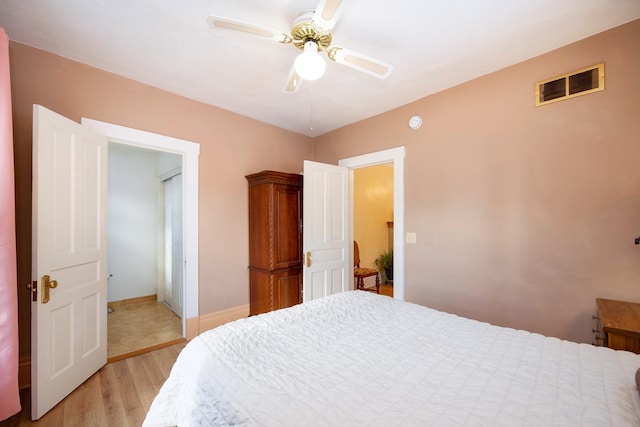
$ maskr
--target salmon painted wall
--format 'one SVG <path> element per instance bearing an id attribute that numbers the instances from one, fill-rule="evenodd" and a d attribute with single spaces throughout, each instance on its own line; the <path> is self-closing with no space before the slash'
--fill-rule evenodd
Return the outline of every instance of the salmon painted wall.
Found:
<path id="1" fill-rule="evenodd" d="M 247 184 L 245 175 L 267 169 L 296 173 L 301 170 L 303 160 L 312 158 L 312 144 L 310 138 L 281 129 L 57 56 L 49 53 L 16 43 L 10 43 L 10 53 L 16 174 L 18 267 L 20 338 L 20 355 L 29 355 L 30 308 L 29 295 L 24 286 L 30 281 L 31 257 L 31 162 L 32 140 L 32 104 L 36 103 L 78 122 L 85 117 L 200 143 L 199 170 L 199 248 L 200 260 L 199 283 L 199 314 L 203 315 L 248 304 L 248 249 Z"/>
<path id="2" fill-rule="evenodd" d="M 397 146 L 405 146 L 405 231 L 417 233 L 417 245 L 406 245 L 406 299 L 472 318 L 591 344 L 596 297 L 640 302 L 640 247 L 632 243 L 640 231 L 640 23 L 635 21 L 571 45 L 474 80 L 314 139 L 315 160 L 334 164 L 340 159 Z M 605 62 L 606 90 L 540 107 L 534 107 L 534 83 L 601 62 Z M 422 116 L 425 124 L 415 132 L 408 127 L 408 119 L 416 113 Z"/>

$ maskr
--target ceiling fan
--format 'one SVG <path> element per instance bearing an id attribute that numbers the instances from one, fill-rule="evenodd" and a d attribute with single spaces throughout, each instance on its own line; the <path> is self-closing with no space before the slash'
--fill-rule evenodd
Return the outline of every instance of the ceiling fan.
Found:
<path id="1" fill-rule="evenodd" d="M 275 41 L 284 44 L 291 44 L 304 51 L 295 60 L 288 77 L 285 87 L 285 92 L 296 92 L 302 80 L 317 80 L 323 75 L 326 65 L 324 59 L 320 56 L 320 52 L 326 52 L 328 58 L 338 63 L 381 79 L 388 77 L 394 69 L 391 65 L 363 54 L 339 46 L 331 45 L 332 39 L 332 30 L 339 17 L 343 0 L 321 0 L 316 10 L 304 10 L 295 20 L 289 33 L 229 18 L 212 15 L 208 17 L 207 22 L 212 28 L 236 31 L 247 33 Z"/>

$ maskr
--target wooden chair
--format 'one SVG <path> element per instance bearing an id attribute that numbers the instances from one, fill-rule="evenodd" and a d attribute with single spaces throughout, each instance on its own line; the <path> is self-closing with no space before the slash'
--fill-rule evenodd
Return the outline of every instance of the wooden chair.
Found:
<path id="1" fill-rule="evenodd" d="M 360 268 L 360 261 L 358 244 L 354 240 L 354 277 L 356 281 L 356 289 L 379 293 L 380 293 L 380 280 L 379 275 L 377 269 L 373 268 Z M 364 283 L 364 278 L 375 276 L 375 288 L 373 287 L 365 288 Z"/>

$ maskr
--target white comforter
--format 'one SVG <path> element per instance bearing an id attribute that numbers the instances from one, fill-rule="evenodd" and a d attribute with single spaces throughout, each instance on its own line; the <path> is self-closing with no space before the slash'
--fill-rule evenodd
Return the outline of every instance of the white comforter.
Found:
<path id="1" fill-rule="evenodd" d="M 554 339 L 529 332 L 499 327 L 361 291 L 335 295 L 291 308 L 233 322 L 202 334 L 187 345 L 178 358 L 169 377 L 150 408 L 143 426 L 209 426 L 232 425 L 270 426 L 335 426 L 358 425 L 387 426 L 640 426 L 640 398 L 633 375 L 640 366 L 640 355 Z"/>

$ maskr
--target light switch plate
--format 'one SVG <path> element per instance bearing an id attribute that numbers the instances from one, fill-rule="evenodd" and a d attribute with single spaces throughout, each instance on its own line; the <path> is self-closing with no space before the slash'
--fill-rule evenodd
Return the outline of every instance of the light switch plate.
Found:
<path id="1" fill-rule="evenodd" d="M 407 232 L 406 235 L 406 243 L 409 244 L 416 244 L 417 239 L 416 234 L 415 232 Z"/>

